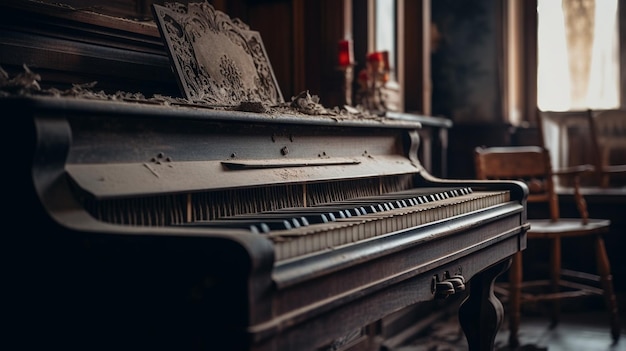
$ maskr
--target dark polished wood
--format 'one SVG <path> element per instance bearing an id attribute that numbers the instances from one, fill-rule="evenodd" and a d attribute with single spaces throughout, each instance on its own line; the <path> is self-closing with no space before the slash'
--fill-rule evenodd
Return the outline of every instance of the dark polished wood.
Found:
<path id="1" fill-rule="evenodd" d="M 615 187 L 603 188 L 596 186 L 594 187 L 581 187 L 580 192 L 584 197 L 588 206 L 589 216 L 597 218 L 602 217 L 611 221 L 610 231 L 604 237 L 605 244 L 614 278 L 615 290 L 617 294 L 623 294 L 626 288 L 626 261 L 622 254 L 622 249 L 626 244 L 626 217 L 622 215 L 626 206 L 626 187 Z M 572 243 L 567 246 L 567 253 L 564 257 L 564 262 L 571 266 L 579 268 L 595 264 L 593 256 L 583 254 L 590 243 L 583 241 Z M 574 193 L 572 188 L 557 188 L 560 209 L 563 216 L 568 217 L 577 216 Z M 530 206 L 528 216 L 541 214 L 541 209 Z"/>
<path id="2" fill-rule="evenodd" d="M 597 184 L 604 188 L 608 188 L 609 186 L 618 187 L 626 185 L 626 157 L 623 156 L 626 152 L 626 110 L 603 110 L 597 111 L 587 110 L 588 128 L 590 135 Z"/>
<path id="3" fill-rule="evenodd" d="M 419 159 L 428 172 L 438 177 L 444 178 L 448 177 L 448 130 L 453 127 L 453 122 L 446 118 L 409 113 L 387 112 L 385 116 L 396 119 L 421 122 L 422 126 L 419 131 L 421 139 L 419 153 Z"/>
<path id="4" fill-rule="evenodd" d="M 10 0 L 0 4 L 0 66 L 12 75 L 23 71 L 22 65 L 26 65 L 38 73 L 42 78 L 41 87 L 69 88 L 74 84 L 85 84 L 97 82 L 95 89 L 100 89 L 110 93 L 120 90 L 147 95 L 158 94 L 172 96 L 181 96 L 155 22 L 131 20 L 90 11 L 83 11 L 48 3 L 29 1 Z"/>
<path id="5" fill-rule="evenodd" d="M 459 321 L 467 337 L 469 351 L 491 350 L 494 349 L 495 337 L 502 323 L 504 314 L 504 309 L 502 304 L 497 298 L 494 293 L 494 287 L 495 279 L 509 268 L 511 261 L 506 260 L 485 270 L 479 274 L 471 281 L 469 297 L 463 301 L 459 309 Z"/>

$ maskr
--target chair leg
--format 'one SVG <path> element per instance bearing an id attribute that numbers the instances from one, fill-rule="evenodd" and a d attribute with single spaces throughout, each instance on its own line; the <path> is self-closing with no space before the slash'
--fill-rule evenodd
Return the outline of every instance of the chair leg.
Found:
<path id="1" fill-rule="evenodd" d="M 603 238 L 597 234 L 595 244 L 597 263 L 597 267 L 604 293 L 604 296 L 610 318 L 611 333 L 614 344 L 618 342 L 620 334 L 620 324 L 618 312 L 618 308 L 615 294 L 614 293 L 611 270 L 610 269 L 610 265 Z"/>
<path id="2" fill-rule="evenodd" d="M 610 181 L 609 175 L 606 175 L 606 174 L 602 176 L 601 185 L 602 188 L 606 188 L 609 187 Z"/>
<path id="3" fill-rule="evenodd" d="M 550 266 L 551 284 L 551 288 L 553 293 L 558 293 L 560 290 L 561 260 L 561 240 L 558 236 L 552 239 L 551 246 Z M 555 299 L 552 301 L 551 322 L 551 327 L 555 327 L 558 323 L 560 318 L 560 303 L 559 299 Z"/>
<path id="4" fill-rule="evenodd" d="M 513 255 L 511 265 L 509 269 L 509 313 L 509 345 L 511 349 L 516 349 L 519 345 L 518 332 L 519 332 L 521 308 L 521 296 L 522 274 L 522 252 L 518 252 Z"/>

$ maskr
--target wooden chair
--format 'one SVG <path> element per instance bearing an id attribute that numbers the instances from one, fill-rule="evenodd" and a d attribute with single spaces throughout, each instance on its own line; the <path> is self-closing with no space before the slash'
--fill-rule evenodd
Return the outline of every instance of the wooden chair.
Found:
<path id="1" fill-rule="evenodd" d="M 495 288 L 509 299 L 509 345 L 514 348 L 519 346 L 518 334 L 521 304 L 527 302 L 550 301 L 552 305 L 552 327 L 558 323 L 561 299 L 600 294 L 603 295 L 610 315 L 611 332 L 613 343 L 617 343 L 620 332 L 617 303 L 613 288 L 611 271 L 602 234 L 609 231 L 610 221 L 603 219 L 589 219 L 585 201 L 580 192 L 578 178 L 582 173 L 593 171 L 593 166 L 579 166 L 558 172 L 552 171 L 548 149 L 536 146 L 522 147 L 479 147 L 475 149 L 475 162 L 477 177 L 481 179 L 511 179 L 525 181 L 529 189 L 528 203 L 546 203 L 549 208 L 549 219 L 529 219 L 530 229 L 527 236 L 529 240 L 538 239 L 550 240 L 550 280 L 522 281 L 522 254 L 518 253 L 513 257 L 508 284 Z M 561 239 L 582 236 L 592 236 L 595 243 L 594 253 L 597 265 L 597 274 L 563 269 L 561 265 Z M 576 202 L 581 218 L 560 218 L 558 200 L 554 187 L 553 176 L 566 176 L 574 178 Z"/>
<path id="2" fill-rule="evenodd" d="M 626 175 L 626 164 L 614 164 L 611 157 L 618 153 L 623 156 L 619 162 L 626 162 L 626 110 L 606 110 L 598 111 L 588 110 L 587 117 L 591 139 L 591 143 L 594 155 L 594 161 L 595 171 L 601 187 L 606 188 L 610 186 L 612 180 L 619 178 L 623 180 Z"/>

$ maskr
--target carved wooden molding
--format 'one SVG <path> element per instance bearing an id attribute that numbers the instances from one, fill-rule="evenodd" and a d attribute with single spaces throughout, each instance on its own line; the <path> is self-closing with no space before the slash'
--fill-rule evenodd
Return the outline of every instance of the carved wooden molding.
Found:
<path id="1" fill-rule="evenodd" d="M 167 48 L 176 75 L 181 89 L 187 99 L 218 105 L 238 105 L 242 102 L 259 102 L 275 105 L 284 101 L 259 33 L 252 30 L 238 19 L 232 19 L 222 12 L 214 9 L 207 1 L 185 4 L 167 2 L 164 6 L 153 4 L 156 21 Z"/>

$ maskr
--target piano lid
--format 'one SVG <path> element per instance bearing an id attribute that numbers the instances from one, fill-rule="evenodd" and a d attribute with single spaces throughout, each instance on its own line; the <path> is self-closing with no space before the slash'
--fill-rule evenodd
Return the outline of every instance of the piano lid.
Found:
<path id="1" fill-rule="evenodd" d="M 35 123 L 51 123 L 60 119 L 67 127 L 62 129 L 68 134 L 63 140 L 69 141 L 65 171 L 77 186 L 95 198 L 107 199 L 159 194 L 172 194 L 286 183 L 296 184 L 301 183 L 419 173 L 422 169 L 401 149 L 407 137 L 422 126 L 416 122 L 385 119 L 372 119 L 349 115 L 309 116 L 279 110 L 269 114 L 207 108 L 201 105 L 174 106 L 170 103 L 115 101 L 91 98 L 39 96 L 20 96 L 0 98 L 0 108 L 37 116 Z M 57 137 L 46 135 L 48 128 L 40 128 L 38 137 L 41 141 Z M 418 140 L 410 140 L 411 144 L 417 145 Z M 160 154 L 167 156 L 159 160 Z"/>
<path id="2" fill-rule="evenodd" d="M 160 162 L 105 164 L 67 164 L 66 169 L 71 178 L 84 190 L 101 199 L 158 194 L 190 192 L 224 189 L 235 187 L 249 187 L 275 184 L 302 183 L 306 182 L 381 176 L 417 172 L 421 170 L 407 158 L 396 155 L 380 155 L 375 157 L 368 157 L 316 159 L 290 159 L 288 163 L 281 160 L 241 160 L 236 163 L 229 161 Z"/>

